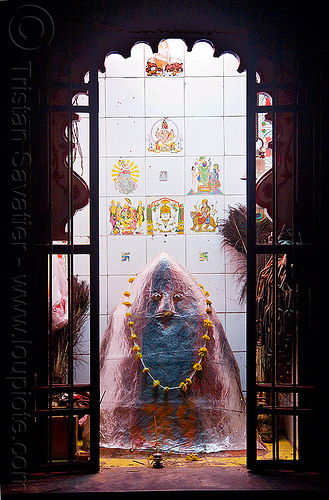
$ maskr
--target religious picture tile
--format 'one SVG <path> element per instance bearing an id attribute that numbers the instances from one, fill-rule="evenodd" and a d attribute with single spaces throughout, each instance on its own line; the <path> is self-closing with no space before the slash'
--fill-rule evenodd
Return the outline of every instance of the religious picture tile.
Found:
<path id="1" fill-rule="evenodd" d="M 137 188 L 137 183 L 139 179 L 139 168 L 133 161 L 124 159 L 119 159 L 112 169 L 111 175 L 114 186 L 118 193 L 127 195 L 133 193 Z"/>
<path id="2" fill-rule="evenodd" d="M 147 137 L 147 145 L 148 143 L 147 151 L 151 153 L 159 154 L 164 153 L 174 153 L 181 153 L 183 149 L 183 137 L 182 133 L 179 129 L 178 124 L 172 120 L 165 117 L 156 121 L 151 125 L 149 133 Z"/>
<path id="3" fill-rule="evenodd" d="M 223 197 L 207 196 L 203 197 L 194 197 L 187 198 L 186 217 L 186 232 L 190 234 L 200 234 L 204 233 L 209 234 L 218 234 L 218 227 L 219 219 L 223 217 L 223 211 L 224 201 Z"/>
<path id="4" fill-rule="evenodd" d="M 201 156 L 197 158 L 196 157 L 194 162 L 190 162 L 190 167 L 189 177 L 187 180 L 187 185 L 191 187 L 187 193 L 189 195 L 201 195 L 203 196 L 207 194 L 223 194 L 221 189 L 222 183 L 222 169 L 220 164 L 216 162 L 210 157 L 205 156 Z M 191 159 L 187 159 L 188 162 Z"/>
<path id="5" fill-rule="evenodd" d="M 124 198 L 116 198 L 111 200 L 108 206 L 108 215 L 109 219 L 110 235 L 141 235 L 145 234 L 144 224 L 145 218 L 145 202 L 137 198 L 131 199 L 126 197 Z M 122 257 L 127 260 L 130 256 Z"/>
<path id="6" fill-rule="evenodd" d="M 163 198 L 151 199 L 147 199 L 147 234 L 153 235 L 158 234 L 184 234 L 184 206 L 181 198 L 177 198 L 173 199 L 168 197 L 161 197 Z"/>
<path id="7" fill-rule="evenodd" d="M 146 67 L 146 75 L 150 77 L 172 77 L 179 76 L 183 74 L 183 62 L 180 58 L 174 57 L 171 53 L 170 48 L 167 40 L 164 40 L 159 43 L 158 52 L 154 54 L 147 60 Z"/>

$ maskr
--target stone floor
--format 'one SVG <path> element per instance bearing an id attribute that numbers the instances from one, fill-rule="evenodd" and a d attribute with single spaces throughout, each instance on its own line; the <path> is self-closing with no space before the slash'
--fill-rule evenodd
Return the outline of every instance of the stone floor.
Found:
<path id="1" fill-rule="evenodd" d="M 41 499 L 46 494 L 52 494 L 52 498 L 58 494 L 63 498 L 72 498 L 100 495 L 111 499 L 115 494 L 121 497 L 123 493 L 129 493 L 131 497 L 137 494 L 143 497 L 158 499 L 162 497 L 172 500 L 188 493 L 188 498 L 195 496 L 200 500 L 205 493 L 208 498 L 219 498 L 219 494 L 226 496 L 232 495 L 249 496 L 254 500 L 257 495 L 267 500 L 271 495 L 286 495 L 289 499 L 303 492 L 312 492 L 312 499 L 318 497 L 329 498 L 329 476 L 317 474 L 277 473 L 252 473 L 247 470 L 245 452 L 229 452 L 218 454 L 180 456 L 163 454 L 161 462 L 163 468 L 155 469 L 152 457 L 146 453 L 133 453 L 102 449 L 99 474 L 82 474 L 35 476 L 27 480 L 24 488 L 8 484 L 2 486 L 2 497 L 15 500 L 21 497 L 31 499 L 35 497 Z M 266 452 L 261 457 L 266 460 Z"/>

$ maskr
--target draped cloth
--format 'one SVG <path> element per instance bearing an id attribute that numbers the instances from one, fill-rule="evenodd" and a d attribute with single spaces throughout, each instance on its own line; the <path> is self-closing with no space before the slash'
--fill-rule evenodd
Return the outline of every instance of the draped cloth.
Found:
<path id="1" fill-rule="evenodd" d="M 245 403 L 241 388 L 239 369 L 221 323 L 210 302 L 211 298 L 191 274 L 171 256 L 165 253 L 160 253 L 144 266 L 132 282 L 127 285 L 127 292 L 112 311 L 101 343 L 101 393 L 103 397 L 101 405 L 101 446 L 112 448 L 148 450 L 156 445 L 155 424 L 157 429 L 158 444 L 163 451 L 182 452 L 213 452 L 246 448 L 246 418 Z M 208 352 L 201 360 L 202 370 L 194 371 L 193 366 L 200 361 L 199 349 L 205 344 Z M 192 380 L 186 391 L 182 391 L 178 386 L 187 379 Z M 136 353 L 133 349 L 134 344 L 139 346 L 142 360 L 136 358 Z M 206 328 L 204 320 L 211 320 L 212 326 Z M 160 385 L 154 389 L 153 380 L 158 380 Z M 209 336 L 209 340 L 202 339 L 205 334 Z M 143 374 L 144 366 L 150 370 Z M 171 388 L 167 393 L 164 387 Z M 132 332 L 136 339 L 131 339 Z"/>

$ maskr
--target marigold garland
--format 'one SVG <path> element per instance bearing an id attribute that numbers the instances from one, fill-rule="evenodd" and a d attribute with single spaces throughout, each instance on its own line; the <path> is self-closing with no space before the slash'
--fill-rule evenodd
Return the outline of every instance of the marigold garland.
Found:
<path id="1" fill-rule="evenodd" d="M 204 325 L 207 331 L 202 337 L 204 344 L 199 350 L 199 362 L 194 363 L 192 372 L 189 377 L 186 378 L 185 381 L 174 387 L 162 386 L 159 380 L 155 379 L 150 372 L 149 368 L 145 366 L 140 348 L 136 341 L 137 336 L 132 329 L 134 322 L 129 319 L 127 323 L 131 332 L 131 340 L 133 341 L 133 345 L 132 349 L 135 354 L 136 359 L 139 359 L 143 367 L 142 373 L 149 375 L 153 382 L 153 387 L 156 389 L 160 387 L 166 394 L 171 390 L 180 389 L 184 394 L 192 384 L 193 378 L 196 372 L 201 372 L 203 368 L 202 363 L 208 352 L 206 345 L 207 341 L 210 341 L 210 337 L 208 334 L 208 329 L 212 327 L 212 321 L 208 318 L 204 320 Z M 205 311 L 208 315 L 212 314 L 212 310 L 209 306 L 213 303 L 207 298 L 206 301 L 206 307 Z M 203 285 L 199 284 L 200 287 L 203 291 L 205 298 L 209 296 L 209 292 L 205 290 Z M 131 302 L 125 301 L 121 303 L 127 307 L 132 306 Z M 126 297 L 130 297 L 130 292 L 126 291 L 123 295 Z M 125 313 L 127 318 L 131 317 L 131 312 L 129 311 Z M 128 279 L 129 284 L 133 282 L 135 278 L 133 277 Z"/>

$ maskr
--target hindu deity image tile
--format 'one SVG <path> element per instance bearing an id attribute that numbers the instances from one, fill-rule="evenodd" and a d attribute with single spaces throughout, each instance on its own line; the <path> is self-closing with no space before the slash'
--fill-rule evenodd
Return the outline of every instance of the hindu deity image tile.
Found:
<path id="1" fill-rule="evenodd" d="M 201 156 L 197 157 L 185 157 L 186 173 L 186 177 L 187 195 L 193 195 L 218 194 L 223 194 L 222 190 L 223 176 L 223 157 L 218 157 Z"/>
<path id="2" fill-rule="evenodd" d="M 126 197 L 124 198 L 108 198 L 109 201 L 108 206 L 109 234 L 114 236 L 139 235 L 145 234 L 145 203 L 143 199 Z"/>
<path id="3" fill-rule="evenodd" d="M 149 131 L 147 135 L 147 154 L 178 154 L 183 152 L 183 120 L 178 120 L 174 121 L 166 117 L 153 121 L 147 120 L 147 130 Z"/>
<path id="4" fill-rule="evenodd" d="M 145 162 L 144 158 L 123 158 L 110 158 L 107 162 L 107 181 L 108 183 L 107 194 L 112 196 L 123 195 L 131 195 L 135 193 L 140 195 L 144 194 L 145 185 L 144 168 Z"/>
<path id="5" fill-rule="evenodd" d="M 162 40 L 158 46 L 158 52 L 154 54 L 147 60 L 145 70 L 147 76 L 152 77 L 175 77 L 183 75 L 183 61 L 179 58 L 174 56 L 171 52 L 169 44 L 167 40 Z"/>
<path id="6" fill-rule="evenodd" d="M 193 196 L 186 198 L 186 234 L 218 234 L 218 225 L 219 221 L 223 216 L 224 210 L 224 197 L 210 196 L 201 197 Z"/>
<path id="7" fill-rule="evenodd" d="M 184 194 L 184 157 L 171 157 L 157 156 L 155 157 L 147 157 L 145 172 L 146 178 L 146 195 L 153 196 L 161 195 L 162 196 L 175 196 Z"/>
<path id="8" fill-rule="evenodd" d="M 168 198 L 170 197 L 164 197 L 160 198 L 147 198 L 147 234 L 151 235 L 160 234 L 184 234 L 184 206 L 182 197 Z"/>

